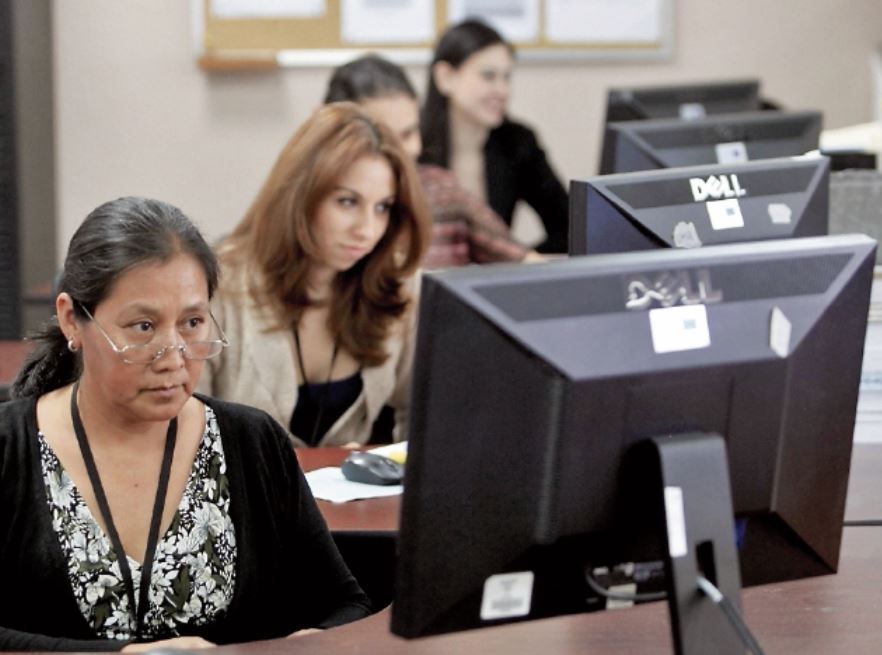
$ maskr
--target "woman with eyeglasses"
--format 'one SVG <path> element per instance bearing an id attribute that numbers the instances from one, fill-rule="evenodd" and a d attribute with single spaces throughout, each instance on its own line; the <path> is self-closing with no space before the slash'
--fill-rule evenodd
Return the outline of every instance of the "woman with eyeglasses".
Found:
<path id="1" fill-rule="evenodd" d="M 193 224 L 175 207 L 152 199 L 122 198 L 100 206 L 87 217 L 70 242 L 56 302 L 57 321 L 38 336 L 38 345 L 13 384 L 13 400 L 0 407 L 0 650 L 142 651 L 157 648 L 204 648 L 213 644 L 282 637 L 307 629 L 331 627 L 368 615 L 369 602 L 338 554 L 302 475 L 285 429 L 261 411 L 193 394 L 206 361 L 219 355 L 229 342 L 209 310 L 219 273 L 216 258 Z"/>
<path id="2" fill-rule="evenodd" d="M 394 408 L 396 424 L 387 438 L 406 439 L 416 308 L 415 273 L 428 243 L 432 223 L 412 160 L 388 127 L 374 120 L 353 103 L 341 102 L 321 106 L 286 143 L 245 217 L 221 245 L 219 255 L 224 268 L 223 281 L 215 305 L 218 317 L 230 336 L 231 347 L 210 363 L 201 387 L 210 395 L 238 400 L 263 409 L 291 430 L 298 446 L 338 446 L 367 443 L 384 404 Z"/>

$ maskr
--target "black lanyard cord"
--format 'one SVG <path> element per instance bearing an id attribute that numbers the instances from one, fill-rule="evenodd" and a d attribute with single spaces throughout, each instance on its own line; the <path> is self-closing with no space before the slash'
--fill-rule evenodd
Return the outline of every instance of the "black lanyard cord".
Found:
<path id="1" fill-rule="evenodd" d="M 167 432 L 162 464 L 150 525 L 147 544 L 143 560 L 139 593 L 139 602 L 135 604 L 135 597 L 133 579 L 127 558 L 113 520 L 110 509 L 79 413 L 77 403 L 78 381 L 73 386 L 71 397 L 71 414 L 74 430 L 96 499 L 115 552 L 135 622 L 135 636 L 139 639 L 142 635 L 142 626 L 148 603 L 148 593 L 154 558 L 168 486 L 176 440 L 177 418 L 171 419 Z"/>
<path id="2" fill-rule="evenodd" d="M 312 446 L 316 445 L 319 429 L 324 412 L 330 387 L 333 370 L 339 347 L 339 340 L 335 339 L 327 378 L 320 393 L 317 404 L 317 412 L 310 439 L 308 443 Z M 306 393 L 312 399 L 308 381 L 306 375 L 301 351 L 301 347 L 298 330 L 294 329 L 294 336 L 296 347 L 297 362 L 299 366 L 302 379 Z"/>

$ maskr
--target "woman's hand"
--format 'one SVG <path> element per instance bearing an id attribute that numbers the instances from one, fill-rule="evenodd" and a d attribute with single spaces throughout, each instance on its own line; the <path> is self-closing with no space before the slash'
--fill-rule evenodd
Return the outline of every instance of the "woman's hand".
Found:
<path id="1" fill-rule="evenodd" d="M 137 643 L 129 644 L 121 649 L 121 652 L 143 652 L 160 649 L 182 649 L 186 650 L 195 649 L 202 649 L 214 647 L 216 645 L 200 637 L 184 636 L 151 642 Z"/>

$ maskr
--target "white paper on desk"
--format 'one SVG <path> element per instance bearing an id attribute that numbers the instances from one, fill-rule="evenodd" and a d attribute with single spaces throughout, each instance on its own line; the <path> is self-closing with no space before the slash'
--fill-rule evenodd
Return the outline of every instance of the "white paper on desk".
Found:
<path id="1" fill-rule="evenodd" d="M 403 491 L 403 485 L 373 485 L 349 481 L 343 476 L 340 467 L 326 467 L 306 473 L 305 475 L 313 495 L 317 499 L 340 503 L 361 499 L 385 497 L 400 495 Z"/>
<path id="2" fill-rule="evenodd" d="M 429 0 L 343 0 L 341 7 L 341 34 L 344 41 L 352 43 L 419 43 L 431 41 L 435 36 L 434 3 Z"/>

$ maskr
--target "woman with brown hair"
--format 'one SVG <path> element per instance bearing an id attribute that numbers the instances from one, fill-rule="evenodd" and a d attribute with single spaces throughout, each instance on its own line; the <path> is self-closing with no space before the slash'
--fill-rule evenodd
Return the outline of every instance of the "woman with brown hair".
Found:
<path id="1" fill-rule="evenodd" d="M 541 259 L 539 255 L 513 238 L 507 225 L 489 206 L 461 186 L 454 173 L 442 167 L 429 164 L 418 164 L 417 169 L 433 218 L 431 243 L 422 264 L 425 270 L 478 263 L 534 261 Z M 356 103 L 374 119 L 387 125 L 398 137 L 404 149 L 416 160 L 421 152 L 418 99 L 412 84 L 401 67 L 375 54 L 369 54 L 353 60 L 335 69 L 328 84 L 325 102 L 351 101 Z"/>
<path id="2" fill-rule="evenodd" d="M 224 273 L 215 310 L 233 345 L 208 366 L 202 387 L 207 393 L 260 407 L 289 428 L 298 445 L 337 445 L 366 442 L 381 408 L 387 403 L 396 410 L 395 438 L 403 440 L 406 422 L 415 315 L 415 273 L 429 240 L 430 220 L 413 163 L 388 128 L 373 121 L 353 103 L 334 103 L 320 108 L 288 141 L 248 212 L 219 250 Z"/>

